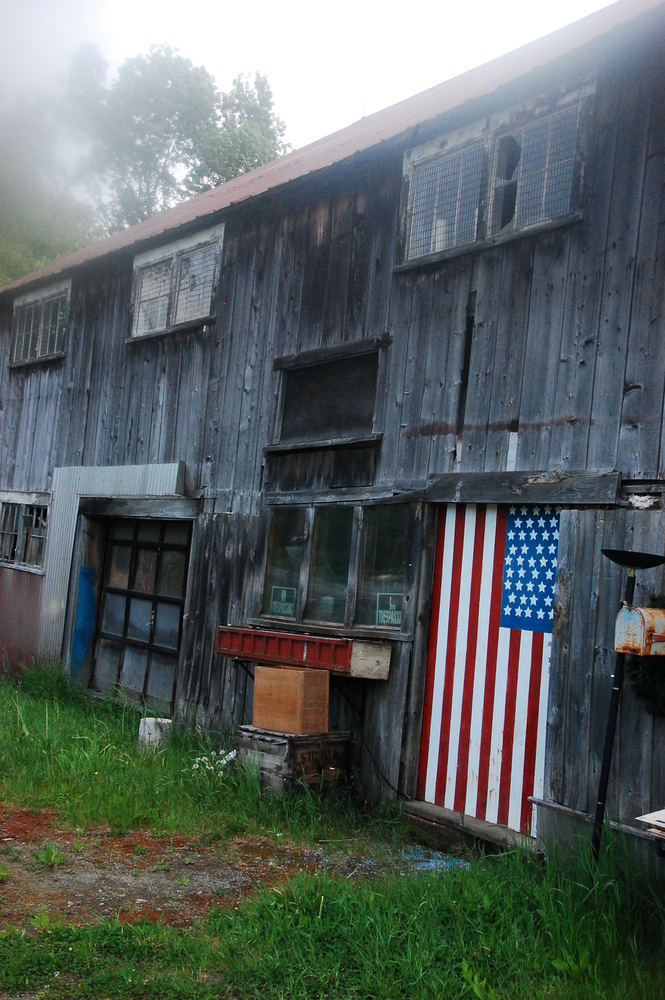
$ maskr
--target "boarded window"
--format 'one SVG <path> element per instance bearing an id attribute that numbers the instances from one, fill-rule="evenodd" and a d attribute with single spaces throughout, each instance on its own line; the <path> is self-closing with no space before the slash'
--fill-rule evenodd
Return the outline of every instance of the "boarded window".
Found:
<path id="1" fill-rule="evenodd" d="M 48 510 L 46 506 L 4 502 L 0 506 L 0 563 L 36 569 L 43 567 Z"/>
<path id="2" fill-rule="evenodd" d="M 43 359 L 60 356 L 64 351 L 70 299 L 70 284 L 68 282 L 21 298 L 14 301 L 13 342 L 12 362 L 16 364 L 31 362 Z"/>
<path id="3" fill-rule="evenodd" d="M 378 364 L 378 351 L 366 354 L 285 370 L 283 387 L 284 400 L 280 439 L 281 443 L 335 440 L 367 436 L 372 432 L 375 406 Z"/>
<path id="4" fill-rule="evenodd" d="M 198 238 L 194 246 L 190 239 L 138 257 L 134 262 L 135 272 L 134 312 L 132 336 L 137 337 L 168 331 L 190 323 L 203 322 L 212 318 L 213 298 L 218 275 L 223 227 L 218 228 Z M 215 237 L 206 240 L 206 235 Z"/>
<path id="5" fill-rule="evenodd" d="M 457 145 L 448 145 L 441 151 L 431 152 L 431 145 L 407 153 L 405 169 L 409 184 L 406 224 L 406 259 L 410 260 L 473 243 L 478 240 L 564 217 L 572 213 L 577 161 L 577 140 L 581 104 L 576 101 L 553 113 L 543 115 L 509 130 L 504 128 Z"/>

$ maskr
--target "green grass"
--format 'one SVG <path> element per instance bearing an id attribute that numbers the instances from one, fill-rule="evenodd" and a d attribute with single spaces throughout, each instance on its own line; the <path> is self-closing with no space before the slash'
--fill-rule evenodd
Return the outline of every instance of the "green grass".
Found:
<path id="1" fill-rule="evenodd" d="M 105 822 L 117 832 L 146 827 L 157 833 L 212 834 L 222 838 L 232 835 L 278 834 L 309 842 L 336 837 L 393 840 L 405 839 L 404 822 L 387 808 L 364 812 L 357 807 L 346 788 L 321 796 L 303 788 L 281 798 L 260 793 L 257 774 L 230 767 L 217 774 L 195 763 L 204 756 L 211 762 L 213 746 L 197 732 L 176 731 L 166 747 L 143 753 L 136 742 L 141 714 L 131 707 L 96 701 L 71 686 L 56 667 L 45 670 L 27 669 L 16 679 L 0 676 L 0 800 L 34 808 L 53 808 L 68 823 L 81 829 Z"/>
<path id="2" fill-rule="evenodd" d="M 403 1000 L 531 1000 L 543 997 L 564 1000 L 657 1000 L 665 996 L 664 918 L 656 893 L 645 890 L 610 850 L 594 879 L 587 855 L 571 872 L 552 860 L 544 867 L 534 859 L 514 852 L 485 857 L 444 873 L 354 880 L 322 874 L 297 876 L 280 887 L 258 892 L 235 909 L 219 909 L 187 931 L 145 921 L 131 926 L 112 918 L 79 928 L 55 922 L 43 906 L 32 915 L 29 935 L 11 928 L 0 931 L 0 991 L 19 993 L 45 991 L 47 997 L 139 997 L 207 1000 L 212 997 Z M 304 837 L 346 835 L 365 837 L 395 833 L 387 812 L 363 818 L 351 801 L 306 794 L 281 800 L 259 794 L 253 778 L 225 774 L 221 782 L 190 767 L 206 747 L 193 736 L 179 735 L 163 753 L 139 754 L 135 749 L 137 718 L 130 710 L 86 701 L 52 672 L 40 678 L 29 672 L 18 687 L 8 681 L 0 682 L 0 798 L 26 804 L 52 806 L 78 825 L 102 821 L 129 828 L 137 823 L 174 831 L 227 830 L 236 826 L 269 836 L 277 830 Z"/>

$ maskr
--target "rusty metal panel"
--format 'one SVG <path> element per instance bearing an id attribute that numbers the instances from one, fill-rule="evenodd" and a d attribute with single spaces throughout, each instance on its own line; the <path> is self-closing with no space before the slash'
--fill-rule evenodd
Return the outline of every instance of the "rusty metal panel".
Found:
<path id="1" fill-rule="evenodd" d="M 615 634 L 615 651 L 642 656 L 657 655 L 665 655 L 665 609 L 656 608 L 624 607 L 619 612 L 616 619 Z"/>
<path id="2" fill-rule="evenodd" d="M 286 633 L 241 627 L 219 626 L 216 643 L 216 654 L 252 662 L 317 668 L 347 674 L 350 667 L 353 641 L 345 639 L 325 638 L 316 636 Z"/>
<path id="3" fill-rule="evenodd" d="M 44 582 L 43 575 L 32 572 L 2 567 L 0 571 L 0 662 L 4 657 L 12 664 L 27 662 L 38 656 L 37 631 L 34 623 L 39 620 Z"/>

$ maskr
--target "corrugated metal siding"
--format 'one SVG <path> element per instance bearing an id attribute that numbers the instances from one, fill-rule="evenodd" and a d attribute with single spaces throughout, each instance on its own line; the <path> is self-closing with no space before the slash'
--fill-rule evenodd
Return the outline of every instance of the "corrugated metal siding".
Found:
<path id="1" fill-rule="evenodd" d="M 38 655 L 36 623 L 40 616 L 44 579 L 41 575 L 26 571 L 7 568 L 0 568 L 0 659 L 7 658 L 10 663 L 29 662 L 31 658 Z"/>

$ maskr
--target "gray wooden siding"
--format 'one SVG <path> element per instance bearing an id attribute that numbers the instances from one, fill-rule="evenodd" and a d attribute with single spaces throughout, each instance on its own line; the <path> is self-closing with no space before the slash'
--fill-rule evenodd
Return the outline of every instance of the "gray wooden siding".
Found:
<path id="1" fill-rule="evenodd" d="M 73 274 L 71 316 L 64 359 L 20 368 L 0 367 L 0 489 L 50 490 L 54 468 L 73 465 L 104 466 L 185 461 L 187 493 L 202 493 L 204 512 L 194 531 L 196 574 L 191 581 L 178 695 L 181 712 L 222 727 L 248 720 L 252 681 L 241 668 L 213 656 L 215 625 L 247 620 L 260 528 L 263 447 L 273 442 L 280 381 L 272 361 L 280 356 L 389 334 L 384 380 L 377 395 L 377 429 L 383 433 L 376 469 L 377 486 L 451 472 L 493 472 L 505 470 L 510 433 L 518 433 L 517 470 L 617 468 L 627 478 L 664 477 L 665 287 L 665 70 L 640 55 L 635 63 L 600 66 L 594 109 L 587 127 L 582 221 L 432 265 L 394 273 L 403 151 L 377 149 L 353 167 L 338 167 L 228 213 L 213 326 L 128 343 L 133 260 L 117 258 Z M 567 536 L 570 600 L 556 655 L 550 733 L 554 764 L 549 778 L 554 797 L 582 808 L 602 741 L 604 687 L 593 682 L 609 666 L 592 653 L 602 626 L 582 612 L 591 581 L 599 574 L 600 514 L 578 514 Z M 359 731 L 358 713 L 365 716 L 365 737 L 391 784 L 413 791 L 430 580 L 426 573 L 420 588 L 416 646 L 395 644 L 389 683 L 334 687 L 333 719 Z M 474 292 L 475 316 L 461 450 L 458 455 L 457 428 L 468 305 Z M 8 359 L 11 339 L 11 301 L 0 304 L 0 348 Z M 364 756 L 366 779 L 375 791 L 382 785 Z M 645 797 L 643 785 L 631 786 L 630 809 Z M 579 754 L 588 762 L 585 775 L 573 768 Z M 565 734 L 579 731 L 578 747 Z M 585 684 L 571 684 L 578 670 Z"/>

